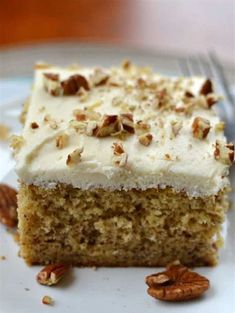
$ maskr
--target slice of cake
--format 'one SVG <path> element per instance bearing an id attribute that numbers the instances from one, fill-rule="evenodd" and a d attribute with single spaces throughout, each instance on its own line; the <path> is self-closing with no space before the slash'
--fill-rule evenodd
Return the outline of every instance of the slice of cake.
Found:
<path id="1" fill-rule="evenodd" d="M 177 259 L 186 265 L 214 265 L 217 261 L 217 251 L 222 242 L 220 231 L 228 208 L 227 193 L 229 189 L 228 172 L 234 158 L 234 146 L 226 142 L 223 130 L 224 125 L 214 111 L 214 105 L 218 100 L 210 80 L 198 77 L 182 78 L 165 77 L 152 73 L 149 69 L 137 67 L 125 61 L 121 66 L 108 69 L 75 67 L 63 68 L 41 65 L 36 66 L 34 87 L 24 115 L 25 123 L 22 136 L 13 138 L 13 144 L 17 161 L 16 169 L 20 180 L 18 206 L 21 255 L 27 262 L 44 264 L 58 262 L 87 266 L 162 266 Z"/>

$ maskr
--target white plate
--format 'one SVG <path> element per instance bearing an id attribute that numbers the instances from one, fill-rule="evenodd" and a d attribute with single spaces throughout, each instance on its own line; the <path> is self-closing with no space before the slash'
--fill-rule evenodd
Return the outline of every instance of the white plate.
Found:
<path id="1" fill-rule="evenodd" d="M 183 303 L 166 303 L 155 300 L 146 294 L 145 276 L 156 271 L 160 271 L 160 268 L 101 268 L 96 271 L 92 269 L 73 269 L 70 275 L 56 287 L 47 287 L 38 285 L 35 277 L 41 266 L 28 267 L 21 258 L 17 256 L 19 248 L 4 226 L 0 225 L 0 256 L 6 256 L 6 260 L 0 261 L 0 313 L 38 313 L 45 312 L 66 313 L 70 312 L 93 313 L 165 313 L 197 313 L 222 313 L 235 313 L 235 256 L 234 249 L 235 227 L 235 212 L 230 209 L 225 235 L 225 246 L 220 252 L 220 261 L 218 266 L 213 268 L 199 268 L 195 270 L 211 279 L 211 288 L 201 299 Z M 22 79 L 0 80 L 0 122 L 4 122 L 11 126 L 13 132 L 19 132 L 20 126 L 17 120 L 23 98 L 28 95 L 30 80 Z M 0 144 L 0 180 L 14 186 L 17 186 L 17 179 L 12 168 L 14 163 L 6 144 Z M 87 54 L 82 56 L 85 64 L 90 62 L 99 64 L 112 63 L 110 56 L 110 51 L 103 50 L 102 56 L 97 55 L 97 50 L 87 49 Z M 142 53 L 140 59 L 142 64 L 161 64 L 161 70 L 164 71 L 164 64 L 162 57 Z M 56 301 L 53 308 L 42 304 L 41 300 L 44 295 L 49 295 Z M 115 62 L 123 57 L 123 53 L 112 51 L 112 56 Z M 127 49 L 129 58 L 134 57 L 137 61 L 138 57 Z M 16 66 L 13 73 L 22 75 L 22 71 L 16 72 Z M 15 66 L 22 58 L 18 58 L 14 62 Z M 169 64 L 165 71 L 169 73 Z M 68 63 L 73 59 L 69 58 Z"/>

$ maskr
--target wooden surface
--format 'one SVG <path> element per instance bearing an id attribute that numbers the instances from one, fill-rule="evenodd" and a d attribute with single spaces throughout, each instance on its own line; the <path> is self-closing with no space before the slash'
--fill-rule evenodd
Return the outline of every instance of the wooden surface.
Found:
<path id="1" fill-rule="evenodd" d="M 79 0 L 1 0 L 0 21 L 0 45 L 2 46 L 58 39 L 67 39 L 98 42 L 112 42 L 152 48 L 174 52 L 195 52 L 205 53 L 211 48 L 215 49 L 219 56 L 227 63 L 234 63 L 235 49 L 235 5 L 234 0 Z"/>

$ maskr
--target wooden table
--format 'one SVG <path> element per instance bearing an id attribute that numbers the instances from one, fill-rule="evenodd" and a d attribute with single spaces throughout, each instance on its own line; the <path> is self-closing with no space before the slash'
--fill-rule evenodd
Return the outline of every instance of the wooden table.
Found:
<path id="1" fill-rule="evenodd" d="M 228 64 L 234 63 L 235 49 L 235 17 L 234 0 L 79 0 L 1 0 L 0 21 L 0 45 L 2 46 L 43 41 L 50 41 L 54 39 L 67 39 L 98 42 L 112 42 L 152 48 L 175 52 L 195 52 L 205 53 L 211 48 L 215 49 L 224 62 Z"/>

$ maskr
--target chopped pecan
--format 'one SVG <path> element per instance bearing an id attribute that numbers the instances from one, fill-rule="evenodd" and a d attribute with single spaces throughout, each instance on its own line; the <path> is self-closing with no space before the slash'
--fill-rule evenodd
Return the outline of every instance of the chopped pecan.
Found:
<path id="1" fill-rule="evenodd" d="M 65 134 L 62 134 L 56 137 L 56 146 L 58 149 L 62 149 L 67 145 L 68 141 L 69 138 L 67 134 L 63 133 Z"/>
<path id="2" fill-rule="evenodd" d="M 73 111 L 73 115 L 74 115 L 77 121 L 85 121 L 87 117 L 86 114 L 87 113 L 83 110 L 81 110 L 77 109 Z"/>
<path id="3" fill-rule="evenodd" d="M 228 144 L 219 140 L 216 140 L 215 148 L 214 152 L 214 156 L 216 160 L 220 161 L 222 163 L 227 165 L 231 165 L 234 161 L 234 144 L 230 143 L 228 143 Z"/>
<path id="4" fill-rule="evenodd" d="M 39 126 L 36 122 L 32 122 L 31 125 L 30 125 L 32 129 L 36 129 L 40 127 Z"/>
<path id="5" fill-rule="evenodd" d="M 60 78 L 59 74 L 48 73 L 44 73 L 43 76 L 43 81 L 45 90 L 50 94 L 54 96 L 58 96 L 62 94 L 62 91 L 60 82 Z"/>
<path id="6" fill-rule="evenodd" d="M 123 114 L 120 114 L 119 118 L 121 125 L 122 129 L 128 133 L 133 134 L 135 133 L 135 129 L 134 125 L 133 116 L 131 113 L 127 113 Z"/>
<path id="7" fill-rule="evenodd" d="M 135 125 L 135 129 L 138 134 L 140 134 L 144 132 L 145 133 L 149 131 L 150 131 L 151 127 L 150 124 L 141 120 L 140 120 L 138 121 L 137 121 Z"/>
<path id="8" fill-rule="evenodd" d="M 213 95 L 209 95 L 209 97 L 208 95 L 206 99 L 207 101 L 208 108 L 210 108 L 215 104 L 217 103 L 218 99 L 219 98 Z"/>
<path id="9" fill-rule="evenodd" d="M 190 271 L 187 267 L 181 265 L 172 264 L 166 267 L 166 271 L 151 275 L 146 277 L 146 283 L 149 287 L 147 291 L 149 295 L 157 299 L 167 301 L 183 301 L 192 299 L 196 298 L 200 296 L 209 288 L 210 284 L 208 279 L 200 275 L 195 272 Z"/>
<path id="10" fill-rule="evenodd" d="M 0 222 L 4 224 L 9 227 L 15 227 L 17 224 L 17 194 L 16 190 L 9 186 L 5 184 L 0 184 Z"/>
<path id="11" fill-rule="evenodd" d="M 200 139 L 205 139 L 207 136 L 210 130 L 211 126 L 210 127 L 210 123 L 207 119 L 200 117 L 196 117 L 193 122 L 192 126 L 193 134 L 194 137 Z"/>
<path id="12" fill-rule="evenodd" d="M 81 148 L 79 148 L 75 149 L 72 153 L 68 155 L 66 162 L 67 165 L 70 166 L 74 165 L 81 162 L 81 155 L 84 149 L 83 148 L 82 146 Z"/>
<path id="13" fill-rule="evenodd" d="M 172 132 L 175 138 L 177 135 L 178 135 L 183 126 L 183 122 L 181 121 L 171 121 L 171 126 Z"/>
<path id="14" fill-rule="evenodd" d="M 77 93 L 82 86 L 87 91 L 90 89 L 89 86 L 88 82 L 84 76 L 78 74 L 70 76 L 68 79 L 67 79 L 61 82 L 61 86 L 63 90 L 63 94 L 66 95 L 73 95 Z"/>
<path id="15" fill-rule="evenodd" d="M 110 135 L 119 131 L 119 122 L 118 115 L 104 115 L 103 119 L 102 119 L 101 123 L 97 128 L 95 132 L 95 136 L 98 137 L 105 137 Z"/>
<path id="16" fill-rule="evenodd" d="M 101 86 L 106 84 L 109 78 L 109 74 L 107 74 L 104 70 L 100 68 L 96 68 L 94 71 L 93 75 L 91 76 L 91 80 L 92 84 L 96 87 Z"/>
<path id="17" fill-rule="evenodd" d="M 42 303 L 48 305 L 53 305 L 54 303 L 53 299 L 50 297 L 50 296 L 46 295 L 42 298 Z"/>
<path id="18" fill-rule="evenodd" d="M 56 284 L 63 278 L 70 268 L 70 266 L 65 264 L 51 264 L 53 265 L 48 265 L 46 266 L 37 274 L 36 279 L 39 284 L 50 286 Z"/>
<path id="19" fill-rule="evenodd" d="M 207 79 L 203 84 L 200 90 L 200 94 L 205 95 L 205 96 L 208 95 L 208 94 L 213 92 L 213 87 L 212 83 L 210 79 Z"/>
<path id="20" fill-rule="evenodd" d="M 125 152 L 122 144 L 120 143 L 113 143 L 112 149 L 113 148 L 114 155 L 120 155 L 124 153 Z"/>
<path id="21" fill-rule="evenodd" d="M 114 163 L 119 167 L 126 167 L 128 158 L 127 152 L 126 154 L 122 144 L 120 143 L 114 143 L 112 147 L 113 148 L 114 156 Z"/>
<path id="22" fill-rule="evenodd" d="M 192 92 L 188 91 L 186 91 L 184 95 L 185 95 L 185 97 L 189 98 L 193 98 L 194 96 L 194 94 Z"/>
<path id="23" fill-rule="evenodd" d="M 87 122 L 86 131 L 86 135 L 91 136 L 93 136 L 94 135 L 96 131 L 98 126 L 97 127 L 97 122 L 95 121 L 89 121 Z"/>
<path id="24" fill-rule="evenodd" d="M 144 134 L 143 134 L 138 137 L 139 143 L 145 146 L 149 146 L 152 141 L 153 137 L 152 134 L 148 133 Z"/>

